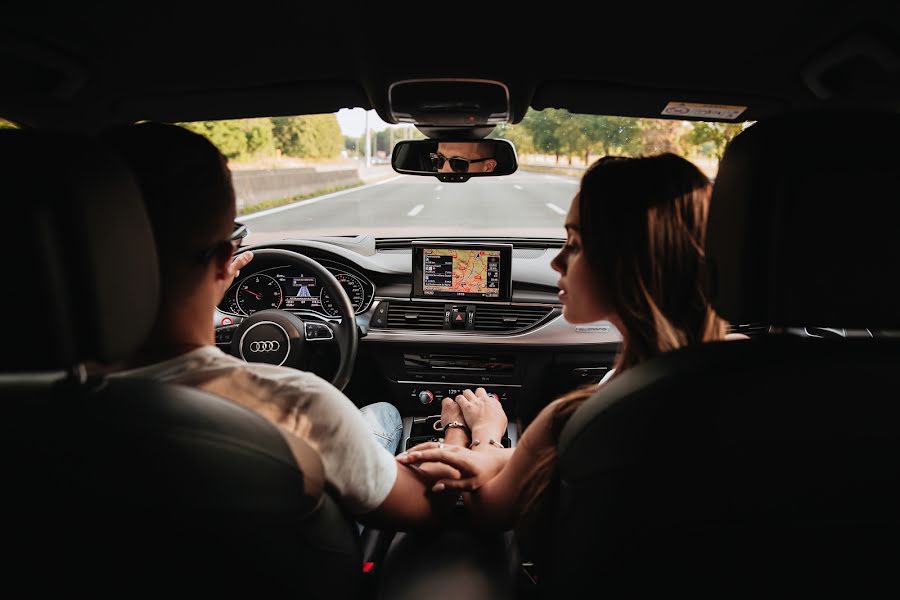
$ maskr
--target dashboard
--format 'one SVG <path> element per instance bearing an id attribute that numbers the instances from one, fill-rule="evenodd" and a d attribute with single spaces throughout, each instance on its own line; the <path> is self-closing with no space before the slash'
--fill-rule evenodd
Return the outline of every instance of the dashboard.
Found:
<path id="1" fill-rule="evenodd" d="M 279 309 L 301 313 L 313 313 L 327 317 L 337 317 L 339 313 L 327 291 L 315 275 L 303 272 L 296 267 L 278 266 L 257 271 L 242 278 L 229 288 L 218 308 L 224 314 L 243 318 L 264 309 Z M 363 314 L 370 306 L 374 297 L 375 284 L 361 273 L 346 266 L 326 260 L 318 259 L 335 277 L 348 295 L 356 314 Z"/>
<path id="2" fill-rule="evenodd" d="M 602 377 L 612 363 L 622 337 L 608 321 L 582 325 L 570 324 L 563 317 L 556 284 L 559 277 L 550 264 L 560 245 L 557 240 L 507 239 L 399 239 L 377 240 L 372 236 L 343 237 L 282 240 L 249 247 L 254 251 L 269 248 L 299 253 L 327 268 L 341 284 L 354 308 L 360 344 L 352 377 L 344 391 L 350 399 L 377 399 L 394 403 L 405 417 L 438 415 L 442 399 L 468 388 L 482 387 L 497 395 L 509 415 L 527 423 L 547 400 Z M 281 258 L 258 253 L 226 293 L 214 315 L 217 345 L 228 352 L 237 326 L 253 313 L 270 308 L 292 312 L 305 322 L 340 320 L 322 282 L 298 266 L 285 264 Z M 334 344 L 312 344 L 319 364 L 308 369 L 328 380 L 336 362 Z"/>

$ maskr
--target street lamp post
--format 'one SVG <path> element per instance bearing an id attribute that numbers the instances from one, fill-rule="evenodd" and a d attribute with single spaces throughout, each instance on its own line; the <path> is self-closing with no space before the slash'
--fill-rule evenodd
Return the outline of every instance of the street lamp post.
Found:
<path id="1" fill-rule="evenodd" d="M 369 118 L 369 112 L 368 109 L 365 113 L 365 164 L 367 168 L 371 166 L 371 150 L 370 152 L 371 145 L 370 141 Z"/>

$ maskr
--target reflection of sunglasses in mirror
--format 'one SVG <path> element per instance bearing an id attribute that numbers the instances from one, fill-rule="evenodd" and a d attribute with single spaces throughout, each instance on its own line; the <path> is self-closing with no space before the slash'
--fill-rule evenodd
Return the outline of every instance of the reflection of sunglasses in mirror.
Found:
<path id="1" fill-rule="evenodd" d="M 488 157 L 477 159 L 467 159 L 459 157 L 447 157 L 439 152 L 431 152 L 430 156 L 433 167 L 437 170 L 441 169 L 445 162 L 449 162 L 452 171 L 456 173 L 464 173 L 468 172 L 470 164 L 483 162 L 491 159 L 494 157 Z"/>

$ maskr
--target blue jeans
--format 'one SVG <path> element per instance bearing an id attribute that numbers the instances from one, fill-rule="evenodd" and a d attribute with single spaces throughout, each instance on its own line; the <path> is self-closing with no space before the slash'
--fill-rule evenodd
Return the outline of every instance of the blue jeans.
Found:
<path id="1" fill-rule="evenodd" d="M 378 443 L 385 447 L 391 454 L 395 454 L 402 435 L 402 423 L 400 413 L 394 405 L 386 402 L 378 402 L 363 407 L 359 410 L 368 423 Z"/>

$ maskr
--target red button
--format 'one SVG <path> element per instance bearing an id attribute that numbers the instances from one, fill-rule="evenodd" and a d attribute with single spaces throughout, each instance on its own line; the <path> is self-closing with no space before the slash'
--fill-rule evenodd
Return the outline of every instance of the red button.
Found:
<path id="1" fill-rule="evenodd" d="M 232 325 L 234 320 L 228 317 L 225 317 L 221 319 L 221 326 Z"/>

